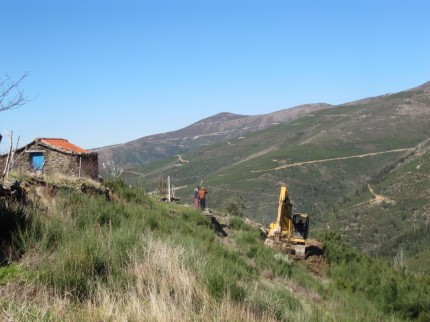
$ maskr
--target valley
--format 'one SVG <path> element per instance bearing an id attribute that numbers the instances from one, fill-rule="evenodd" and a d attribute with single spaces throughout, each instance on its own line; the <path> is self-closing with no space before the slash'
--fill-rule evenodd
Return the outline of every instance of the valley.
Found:
<path id="1" fill-rule="evenodd" d="M 430 134 L 430 85 L 426 85 L 399 93 L 386 95 L 310 112 L 296 119 L 261 130 L 230 138 L 142 166 L 129 167 L 142 175 L 124 178 L 132 184 L 145 187 L 148 191 L 154 191 L 160 181 L 170 176 L 177 189 L 177 196 L 185 203 L 191 203 L 191 193 L 194 186 L 201 183 L 209 188 L 208 204 L 210 208 L 222 209 L 239 198 L 244 200 L 246 216 L 266 225 L 272 220 L 276 210 L 276 197 L 280 184 L 287 184 L 296 210 L 310 214 L 314 233 L 328 229 L 342 232 L 347 240 L 370 254 L 377 254 L 392 260 L 396 251 L 380 252 L 390 244 L 391 249 L 397 249 L 392 240 L 399 237 L 371 233 L 380 224 L 379 212 L 385 213 L 387 208 L 400 208 L 400 203 L 394 204 L 371 197 L 368 187 L 374 188 L 374 196 L 384 195 L 389 201 L 393 199 L 390 194 L 381 194 L 373 183 L 383 176 L 396 176 L 397 167 L 410 163 L 418 153 L 421 158 L 429 154 L 425 148 Z M 409 232 L 408 224 L 397 219 L 414 208 L 416 223 L 423 222 L 428 214 L 429 202 L 419 200 L 403 203 L 402 210 L 382 216 L 392 221 L 391 227 L 396 224 L 397 235 Z M 360 224 L 352 230 L 351 221 L 355 222 L 354 211 L 347 211 L 343 207 L 352 207 L 348 202 L 363 194 L 370 194 L 366 199 L 373 198 L 372 222 L 376 226 Z M 426 252 L 415 251 L 407 256 L 411 264 L 427 257 Z M 416 239 L 403 238 L 402 243 L 412 246 L 424 237 L 422 232 Z M 429 181 L 424 178 L 419 182 L 423 190 L 419 195 L 428 193 Z M 422 160 L 418 170 L 425 173 L 426 162 Z M 399 182 L 395 189 L 402 190 L 405 182 Z"/>

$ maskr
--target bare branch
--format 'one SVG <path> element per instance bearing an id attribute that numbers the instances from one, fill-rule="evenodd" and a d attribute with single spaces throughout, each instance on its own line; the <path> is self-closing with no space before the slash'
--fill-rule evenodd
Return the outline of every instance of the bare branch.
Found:
<path id="1" fill-rule="evenodd" d="M 28 72 L 25 72 L 19 79 L 15 81 L 8 75 L 6 74 L 3 80 L 0 79 L 0 112 L 21 106 L 27 103 L 28 99 L 24 95 L 24 91 L 20 89 L 19 84 L 28 76 Z"/>
<path id="2" fill-rule="evenodd" d="M 123 172 L 123 168 L 121 167 L 112 160 L 113 161 L 107 161 L 106 164 L 103 162 L 102 165 L 106 173 L 114 179 L 120 177 Z"/>

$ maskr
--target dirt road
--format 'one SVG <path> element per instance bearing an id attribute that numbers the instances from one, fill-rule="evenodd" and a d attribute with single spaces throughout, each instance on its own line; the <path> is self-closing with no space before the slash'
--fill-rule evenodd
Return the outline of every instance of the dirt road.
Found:
<path id="1" fill-rule="evenodd" d="M 407 148 L 405 149 L 398 149 L 379 152 L 368 153 L 364 154 L 350 156 L 333 158 L 317 160 L 306 161 L 302 162 L 298 162 L 285 165 L 270 169 L 260 170 L 253 170 L 250 172 L 261 172 L 274 171 L 283 169 L 291 167 L 300 166 L 308 164 L 322 163 L 326 162 L 342 160 L 357 158 L 361 158 L 378 155 L 390 153 L 396 153 L 410 151 L 414 149 L 412 148 Z"/>

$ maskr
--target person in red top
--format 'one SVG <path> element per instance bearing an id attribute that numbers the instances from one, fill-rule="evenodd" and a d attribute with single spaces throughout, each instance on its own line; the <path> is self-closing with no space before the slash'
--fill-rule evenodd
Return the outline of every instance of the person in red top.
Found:
<path id="1" fill-rule="evenodd" d="M 200 209 L 203 211 L 205 210 L 206 204 L 206 195 L 208 192 L 206 188 L 202 187 L 199 191 L 198 193 L 198 197 L 200 205 Z"/>

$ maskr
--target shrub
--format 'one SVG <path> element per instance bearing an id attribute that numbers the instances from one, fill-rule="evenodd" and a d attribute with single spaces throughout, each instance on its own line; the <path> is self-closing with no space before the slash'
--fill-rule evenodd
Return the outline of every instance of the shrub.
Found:
<path id="1" fill-rule="evenodd" d="M 244 222 L 242 218 L 236 217 L 231 217 L 229 222 L 232 229 L 237 230 L 249 231 L 254 229 L 249 225 Z"/>
<path id="2" fill-rule="evenodd" d="M 244 214 L 243 211 L 245 209 L 245 205 L 244 198 L 241 196 L 237 197 L 239 198 L 229 201 L 225 207 L 226 210 L 230 215 L 239 217 L 243 217 Z"/>
<path id="3" fill-rule="evenodd" d="M 428 276 L 416 276 L 408 273 L 403 270 L 397 270 L 389 264 L 380 260 L 361 254 L 356 250 L 341 241 L 340 235 L 331 232 L 320 235 L 320 237 L 323 241 L 325 255 L 330 264 L 330 274 L 338 288 L 347 290 L 365 295 L 371 301 L 376 301 L 384 312 L 398 314 L 405 318 L 417 318 L 430 312 L 430 281 Z"/>

